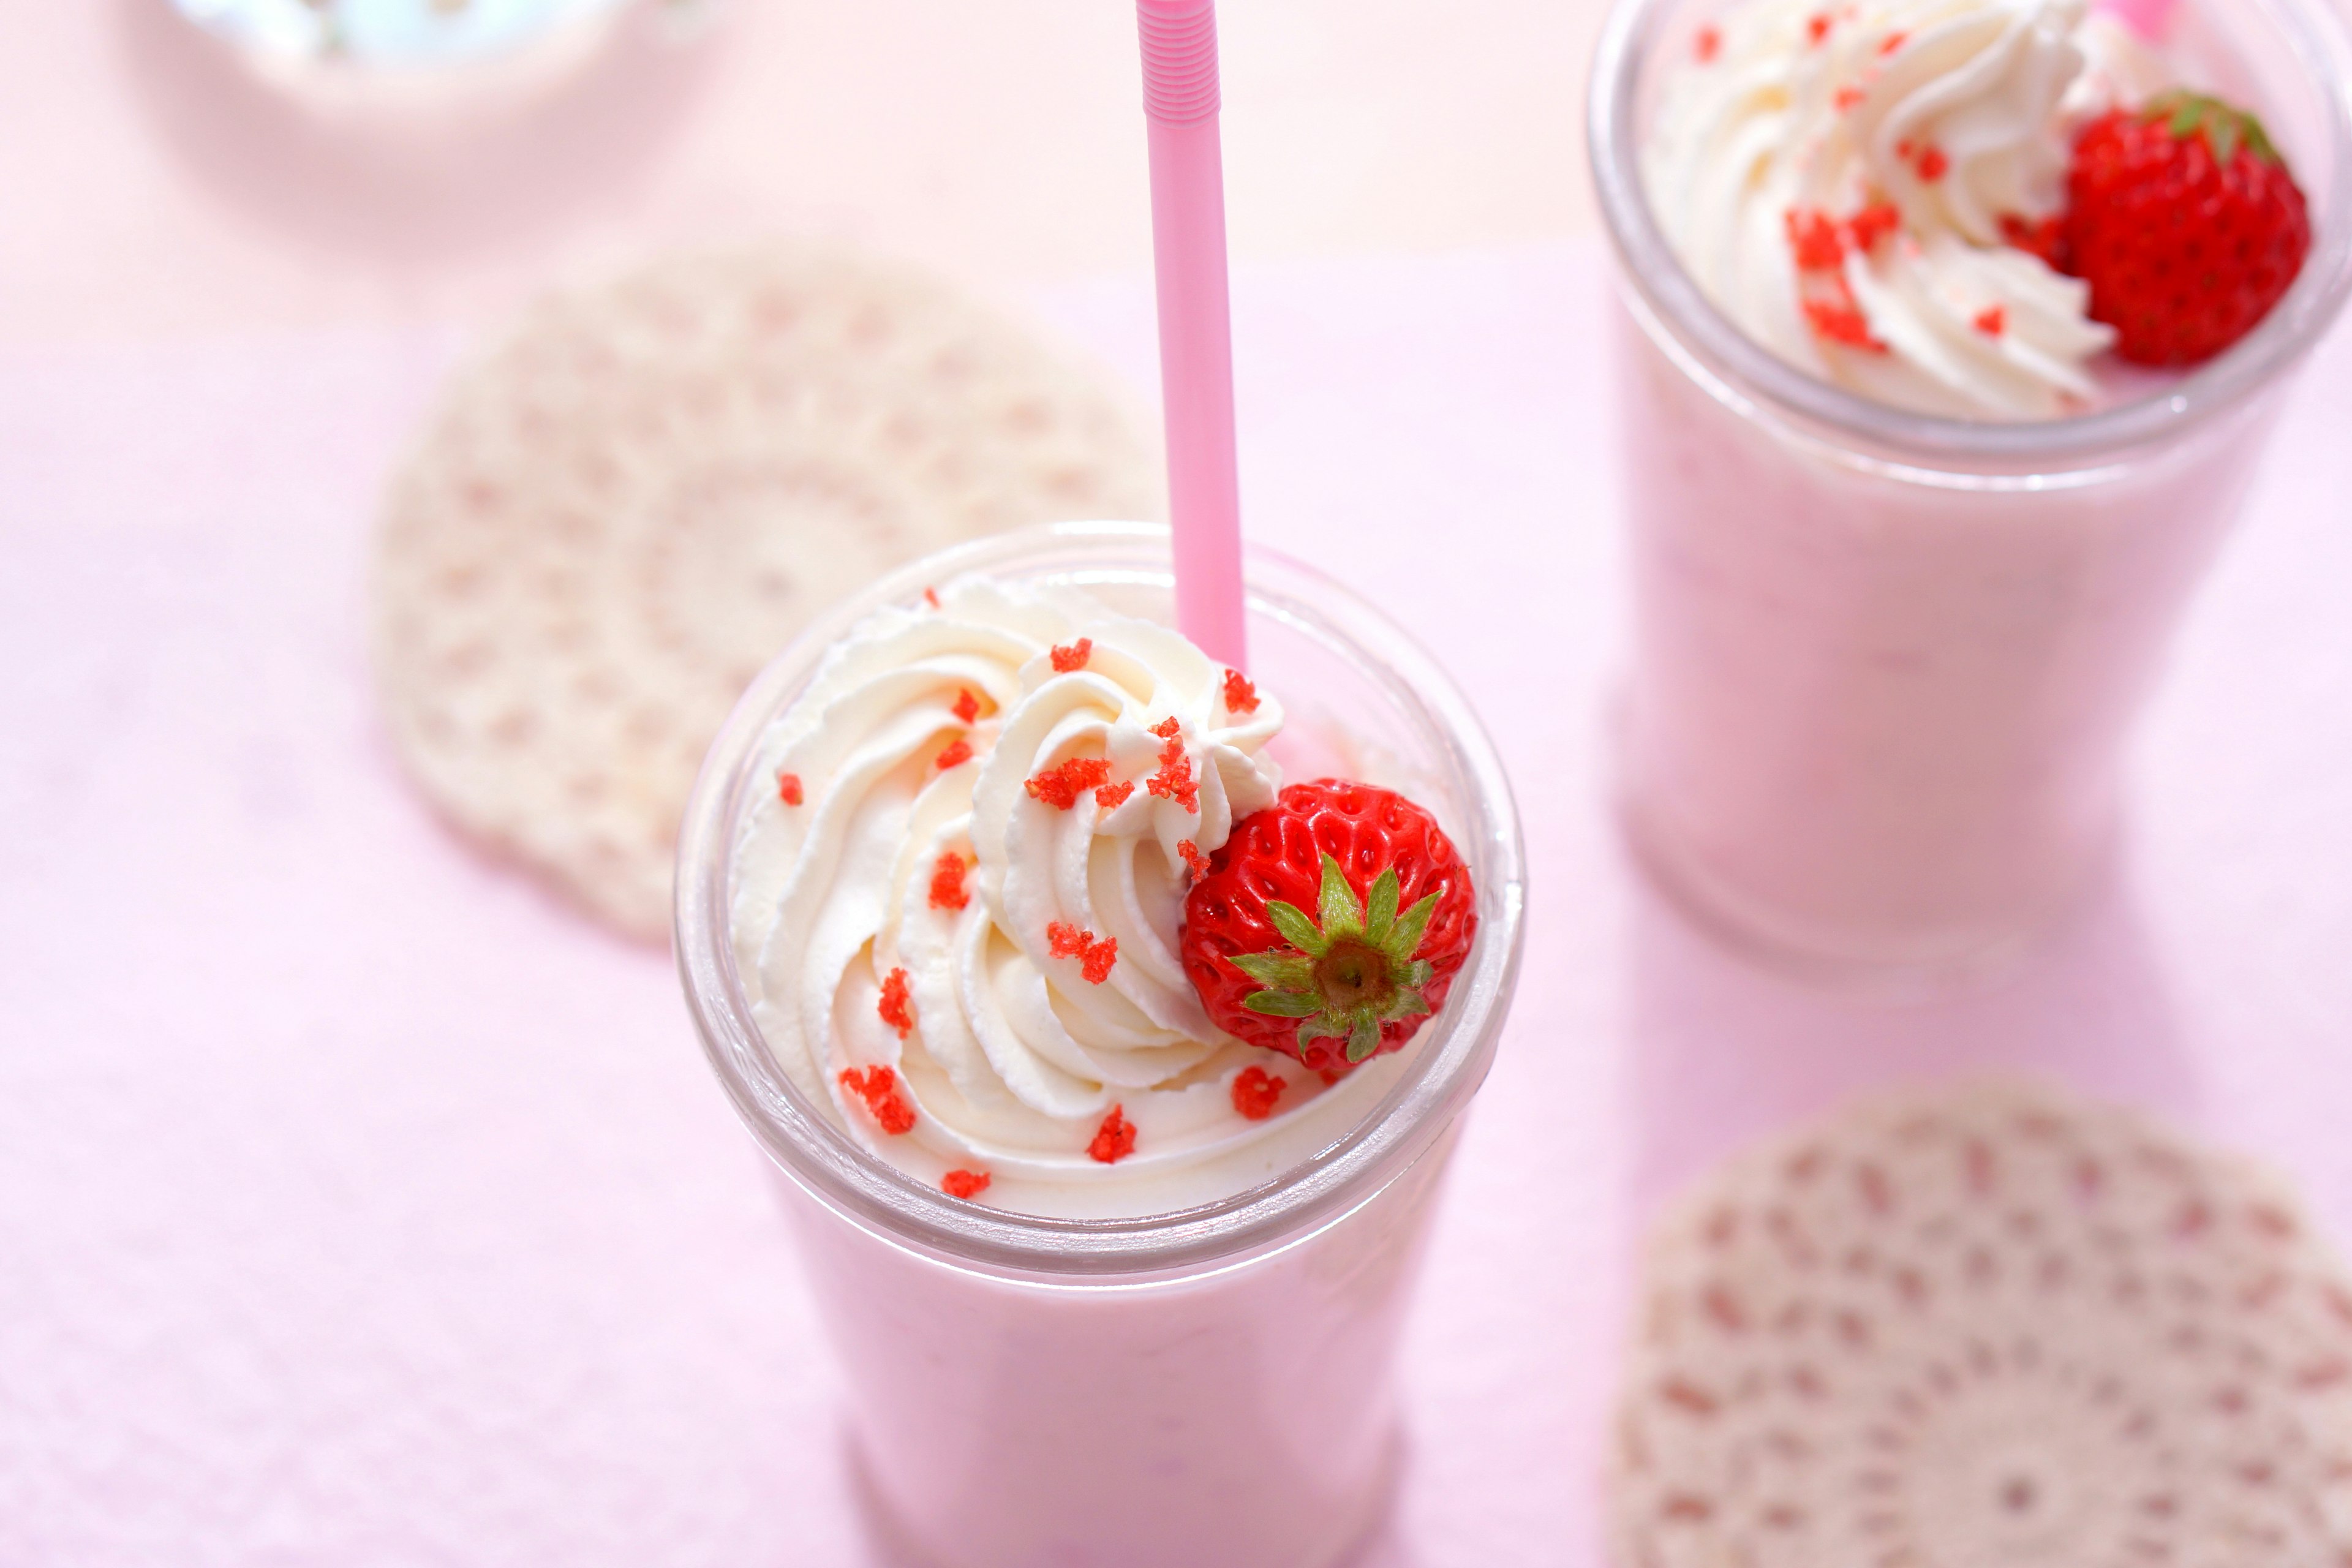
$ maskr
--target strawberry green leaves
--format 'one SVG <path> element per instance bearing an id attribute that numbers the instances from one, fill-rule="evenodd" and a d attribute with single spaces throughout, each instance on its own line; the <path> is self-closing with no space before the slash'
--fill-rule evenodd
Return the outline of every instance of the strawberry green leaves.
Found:
<path id="1" fill-rule="evenodd" d="M 2177 141 L 2185 141 L 2201 131 L 2217 164 L 2228 165 L 2242 142 L 2264 164 L 2278 164 L 2280 157 L 2257 117 L 2216 99 L 2182 89 L 2171 89 L 2150 98 L 2142 114 L 2150 122 L 2166 121 L 2168 133 Z"/>
<path id="2" fill-rule="evenodd" d="M 1382 1025 L 1432 1011 L 1423 993 L 1432 979 L 1432 965 L 1415 957 L 1439 899 L 1433 892 L 1400 913 L 1400 879 L 1393 867 L 1382 870 L 1360 902 L 1337 859 L 1323 854 L 1316 918 L 1283 900 L 1268 900 L 1265 915 L 1293 951 L 1234 955 L 1230 961 L 1263 988 L 1243 998 L 1243 1007 L 1264 1016 L 1300 1019 L 1299 1041 L 1326 1037 L 1344 1040 L 1346 1060 L 1359 1064 L 1378 1050 Z"/>
<path id="3" fill-rule="evenodd" d="M 1440 1012 L 1475 942 L 1477 917 L 1471 871 L 1429 812 L 1403 795 L 1357 781 L 1333 778 L 1286 785 L 1273 805 L 1238 820 L 1212 865 L 1194 868 L 1179 942 L 1184 965 L 1213 1025 L 1239 1041 L 1285 1055 L 1332 1080 L 1364 1059 L 1399 1050 Z"/>

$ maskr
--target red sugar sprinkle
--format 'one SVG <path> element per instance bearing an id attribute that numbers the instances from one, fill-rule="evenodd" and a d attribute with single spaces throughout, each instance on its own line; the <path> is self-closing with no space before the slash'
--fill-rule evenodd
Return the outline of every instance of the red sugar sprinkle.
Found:
<path id="1" fill-rule="evenodd" d="M 2061 217 L 2054 216 L 2038 221 L 2029 220 L 2013 212 L 2000 216 L 2000 226 L 2005 242 L 2037 257 L 2055 269 L 2063 270 L 2062 252 L 2063 240 Z"/>
<path id="2" fill-rule="evenodd" d="M 1178 850 L 1185 863 L 1196 876 L 1206 876 L 1210 870 L 1210 863 L 1192 839 L 1185 839 L 1179 842 Z"/>
<path id="3" fill-rule="evenodd" d="M 992 1178 L 989 1173 L 958 1169 L 948 1172 L 941 1180 L 941 1188 L 948 1195 L 961 1200 L 970 1200 L 991 1186 Z"/>
<path id="4" fill-rule="evenodd" d="M 1719 28 L 1712 25 L 1706 25 L 1698 29 L 1695 38 L 1695 53 L 1700 63 L 1709 63 L 1718 55 L 1722 42 L 1722 36 Z"/>
<path id="5" fill-rule="evenodd" d="M 1881 44 L 1879 52 L 1882 56 L 1894 54 L 1907 41 L 1907 32 L 1898 31 L 1889 35 Z"/>
<path id="6" fill-rule="evenodd" d="M 940 608 L 940 602 L 935 588 L 931 586 L 926 586 L 923 592 L 923 596 L 928 605 L 934 609 Z"/>
<path id="7" fill-rule="evenodd" d="M 1095 791 L 1097 805 L 1105 810 L 1115 809 L 1132 795 L 1135 786 L 1131 781 L 1125 781 L 1104 785 Z"/>
<path id="8" fill-rule="evenodd" d="M 1072 758 L 1027 780 L 1024 786 L 1029 795 L 1056 809 L 1070 810 L 1081 794 L 1108 783 L 1111 765 L 1106 758 Z"/>
<path id="9" fill-rule="evenodd" d="M 959 721 L 968 725 L 975 721 L 979 712 L 979 702 L 977 697 L 968 689 L 961 689 L 951 711 Z"/>
<path id="10" fill-rule="evenodd" d="M 887 1066 L 877 1066 L 867 1069 L 845 1069 L 838 1077 L 843 1086 L 864 1100 L 869 1112 L 887 1135 L 900 1135 L 911 1131 L 916 1123 L 915 1112 L 897 1092 L 895 1070 Z"/>
<path id="11" fill-rule="evenodd" d="M 914 1026 L 908 973 L 904 967 L 894 967 L 886 978 L 881 989 L 877 1008 L 880 1018 L 904 1038 Z"/>
<path id="12" fill-rule="evenodd" d="M 1862 103 L 1867 96 L 1864 89 L 1855 86 L 1848 85 L 1839 89 L 1833 96 L 1833 108 L 1840 112 L 1849 110 Z"/>
<path id="13" fill-rule="evenodd" d="M 1845 240 L 1837 225 L 1820 210 L 1791 208 L 1784 214 L 1784 226 L 1797 265 L 1801 269 L 1834 269 L 1843 264 Z"/>
<path id="14" fill-rule="evenodd" d="M 1223 683 L 1223 697 L 1228 712 L 1237 715 L 1252 714 L 1259 706 L 1259 700 L 1254 684 L 1237 671 L 1228 668 L 1225 673 Z"/>
<path id="15" fill-rule="evenodd" d="M 1052 647 L 1049 656 L 1053 670 L 1057 673 L 1068 673 L 1086 668 L 1090 657 L 1092 646 L 1090 638 L 1080 637 L 1072 645 Z"/>
<path id="16" fill-rule="evenodd" d="M 971 759 L 974 752 L 968 738 L 960 736 L 940 752 L 935 761 L 935 768 L 943 771 L 957 766 Z"/>
<path id="17" fill-rule="evenodd" d="M 1907 161 L 1911 158 L 1915 144 L 1908 140 L 1899 141 L 1896 146 L 1897 157 Z"/>
<path id="18" fill-rule="evenodd" d="M 778 774 L 779 797 L 783 804 L 789 806 L 798 806 L 803 804 L 804 797 L 802 781 L 796 773 L 785 772 Z"/>
<path id="19" fill-rule="evenodd" d="M 1198 789 L 1181 739 L 1171 734 L 1160 754 L 1160 768 L 1146 783 L 1146 788 L 1151 795 L 1174 800 L 1188 812 L 1198 812 Z"/>
<path id="20" fill-rule="evenodd" d="M 1832 25 L 1832 19 L 1828 14 L 1815 14 L 1807 20 L 1807 31 L 1809 42 L 1817 46 L 1824 40 Z"/>
<path id="21" fill-rule="evenodd" d="M 1181 721 L 1175 715 L 1171 715 L 1160 723 L 1150 727 L 1150 732 L 1164 739 L 1173 739 L 1181 733 Z"/>
<path id="22" fill-rule="evenodd" d="M 1996 303 L 1977 315 L 1973 320 L 1973 325 L 1979 331 L 1994 336 L 2000 336 L 2005 330 L 2005 308 Z"/>
<path id="23" fill-rule="evenodd" d="M 1930 145 L 1920 153 L 1916 166 L 1919 176 L 1923 181 L 1933 182 L 1941 178 L 1949 169 L 1949 160 L 1939 147 Z"/>
<path id="24" fill-rule="evenodd" d="M 1889 202 L 1878 201 L 1868 204 L 1855 213 L 1847 225 L 1853 247 L 1867 252 L 1881 238 L 1895 232 L 1901 221 L 1899 209 Z"/>
<path id="25" fill-rule="evenodd" d="M 1112 1163 L 1132 1153 L 1136 1145 L 1137 1130 L 1134 1124 L 1123 1117 L 1123 1106 L 1114 1105 L 1103 1120 L 1087 1151 L 1091 1157 L 1100 1163 Z"/>
<path id="26" fill-rule="evenodd" d="M 1234 1110 L 1246 1120 L 1262 1121 L 1270 1116 L 1280 1095 L 1287 1086 L 1284 1079 L 1267 1074 L 1262 1068 L 1254 1066 L 1244 1069 L 1233 1082 L 1231 1093 Z"/>
<path id="27" fill-rule="evenodd" d="M 1802 301 L 1804 312 L 1813 330 L 1822 336 L 1833 342 L 1875 353 L 1888 353 L 1885 345 L 1872 337 L 1866 318 L 1853 304 L 1809 300 Z"/>
<path id="28" fill-rule="evenodd" d="M 1080 958 L 1082 977 L 1091 984 L 1101 984 L 1107 980 L 1116 962 L 1118 946 L 1116 938 L 1098 939 L 1083 928 L 1066 922 L 1049 922 L 1047 932 L 1049 952 L 1056 958 Z"/>
<path id="29" fill-rule="evenodd" d="M 960 910 L 968 906 L 971 898 L 964 883 L 968 867 L 961 854 L 950 849 L 942 852 L 936 862 L 929 886 L 928 901 L 931 907 Z"/>

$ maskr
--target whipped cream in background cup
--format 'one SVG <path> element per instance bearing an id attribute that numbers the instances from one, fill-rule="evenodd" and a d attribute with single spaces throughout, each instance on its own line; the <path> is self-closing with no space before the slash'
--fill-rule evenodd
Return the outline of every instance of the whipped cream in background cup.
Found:
<path id="1" fill-rule="evenodd" d="M 677 952 L 690 1009 L 710 1061 L 745 1122 L 779 1168 L 807 1277 L 850 1384 L 847 1421 L 864 1480 L 904 1548 L 946 1568 L 1111 1562 L 1139 1568 L 1313 1568 L 1339 1559 L 1383 1514 L 1401 1444 L 1393 1388 L 1397 1338 L 1457 1121 L 1490 1066 L 1520 962 L 1524 869 L 1517 816 L 1499 760 L 1465 699 L 1402 630 L 1315 570 L 1257 549 L 1246 560 L 1253 680 L 1286 710 L 1286 729 L 1267 747 L 1292 783 L 1349 769 L 1402 789 L 1438 816 L 1471 871 L 1480 926 L 1446 1001 L 1401 1053 L 1374 1058 L 1369 1095 L 1345 1117 L 1302 1118 L 1317 1133 L 1278 1173 L 1203 1201 L 1197 1161 L 1171 1173 L 1168 1213 L 1151 1184 L 1122 1184 L 1113 1217 L 1048 1217 L 990 1205 L 1018 1184 L 966 1203 L 871 1149 L 796 1085 L 762 1035 L 733 938 L 742 847 L 776 782 L 768 768 L 779 725 L 844 637 L 884 606 L 919 607 L 926 593 L 974 574 L 1011 587 L 1078 588 L 1118 613 L 1172 622 L 1168 533 L 1154 524 L 1083 523 L 1027 530 L 942 552 L 885 579 L 796 642 L 750 689 L 713 747 L 685 819 L 677 876 Z M 1118 1181 L 1119 1166 L 1079 1166 L 1070 1181 Z M 1036 1206 L 1102 1209 L 1085 1194 Z"/>
<path id="2" fill-rule="evenodd" d="M 2296 283 L 2248 336 L 2193 372 L 2104 371 L 2059 321 L 2042 322 L 2046 374 L 2002 379 L 1963 398 L 1905 375 L 1903 344 L 1847 386 L 1801 370 L 1758 300 L 1774 280 L 1722 262 L 1727 230 L 1698 238 L 1743 329 L 1679 260 L 1668 232 L 1693 233 L 1692 214 L 1655 212 L 1643 168 L 1663 92 L 1711 19 L 1738 9 L 1701 0 L 1621 0 L 1599 45 L 1589 103 L 1589 146 L 1626 309 L 1618 353 L 1634 602 L 1633 657 L 1622 719 L 1624 807 L 1634 846 L 1656 879 L 1703 923 L 1770 957 L 1846 975 L 1965 973 L 2014 949 L 2066 908 L 2116 840 L 2122 745 L 2186 602 L 2242 502 L 2290 374 L 2343 304 L 2352 272 L 2352 50 L 2325 0 L 2180 0 L 2155 44 L 2188 85 L 2216 90 L 2259 113 L 2306 194 L 2315 239 Z M 2049 94 L 2047 39 L 1978 82 L 1972 134 Z M 1992 187 L 2063 178 L 2063 150 L 2016 149 L 1986 171 Z M 2144 62 L 2127 47 L 2091 65 L 2122 79 Z M 2009 10 L 2063 16 L 2068 7 L 2018 0 Z M 2026 309 L 2063 306 L 2048 278 Z"/>

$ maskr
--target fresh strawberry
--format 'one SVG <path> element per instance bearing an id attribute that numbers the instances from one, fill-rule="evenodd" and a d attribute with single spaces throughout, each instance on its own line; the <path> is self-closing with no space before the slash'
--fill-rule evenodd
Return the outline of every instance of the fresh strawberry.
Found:
<path id="1" fill-rule="evenodd" d="M 1477 926 L 1471 878 L 1458 853 L 1428 813 L 1396 793 L 1358 783 L 1328 779 L 1284 788 L 1275 805 L 1241 820 L 1189 892 L 1181 937 L 1181 958 L 1214 1024 L 1244 1041 L 1290 1055 L 1310 1068 L 1338 1070 L 1401 1047 L 1443 1003 L 1470 949 Z"/>
<path id="2" fill-rule="evenodd" d="M 2071 169 L 2063 247 L 2074 271 L 2091 285 L 2090 315 L 2118 330 L 2117 353 L 2129 361 L 2154 365 L 2189 365 L 2210 358 L 2250 332 L 2292 284 L 2311 246 L 2311 229 L 2303 195 L 2256 118 L 2210 98 L 2178 91 L 2160 95 L 2138 110 L 2114 110 L 2093 122 L 2077 140 Z"/>

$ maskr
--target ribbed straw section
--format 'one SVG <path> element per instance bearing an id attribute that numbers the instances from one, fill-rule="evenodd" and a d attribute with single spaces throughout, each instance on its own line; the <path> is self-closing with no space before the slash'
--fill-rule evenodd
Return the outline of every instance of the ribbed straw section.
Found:
<path id="1" fill-rule="evenodd" d="M 1213 0 L 1138 0 L 1147 113 L 1152 120 L 1170 124 L 1189 124 L 1213 117 L 1220 108 L 1214 7 Z"/>

